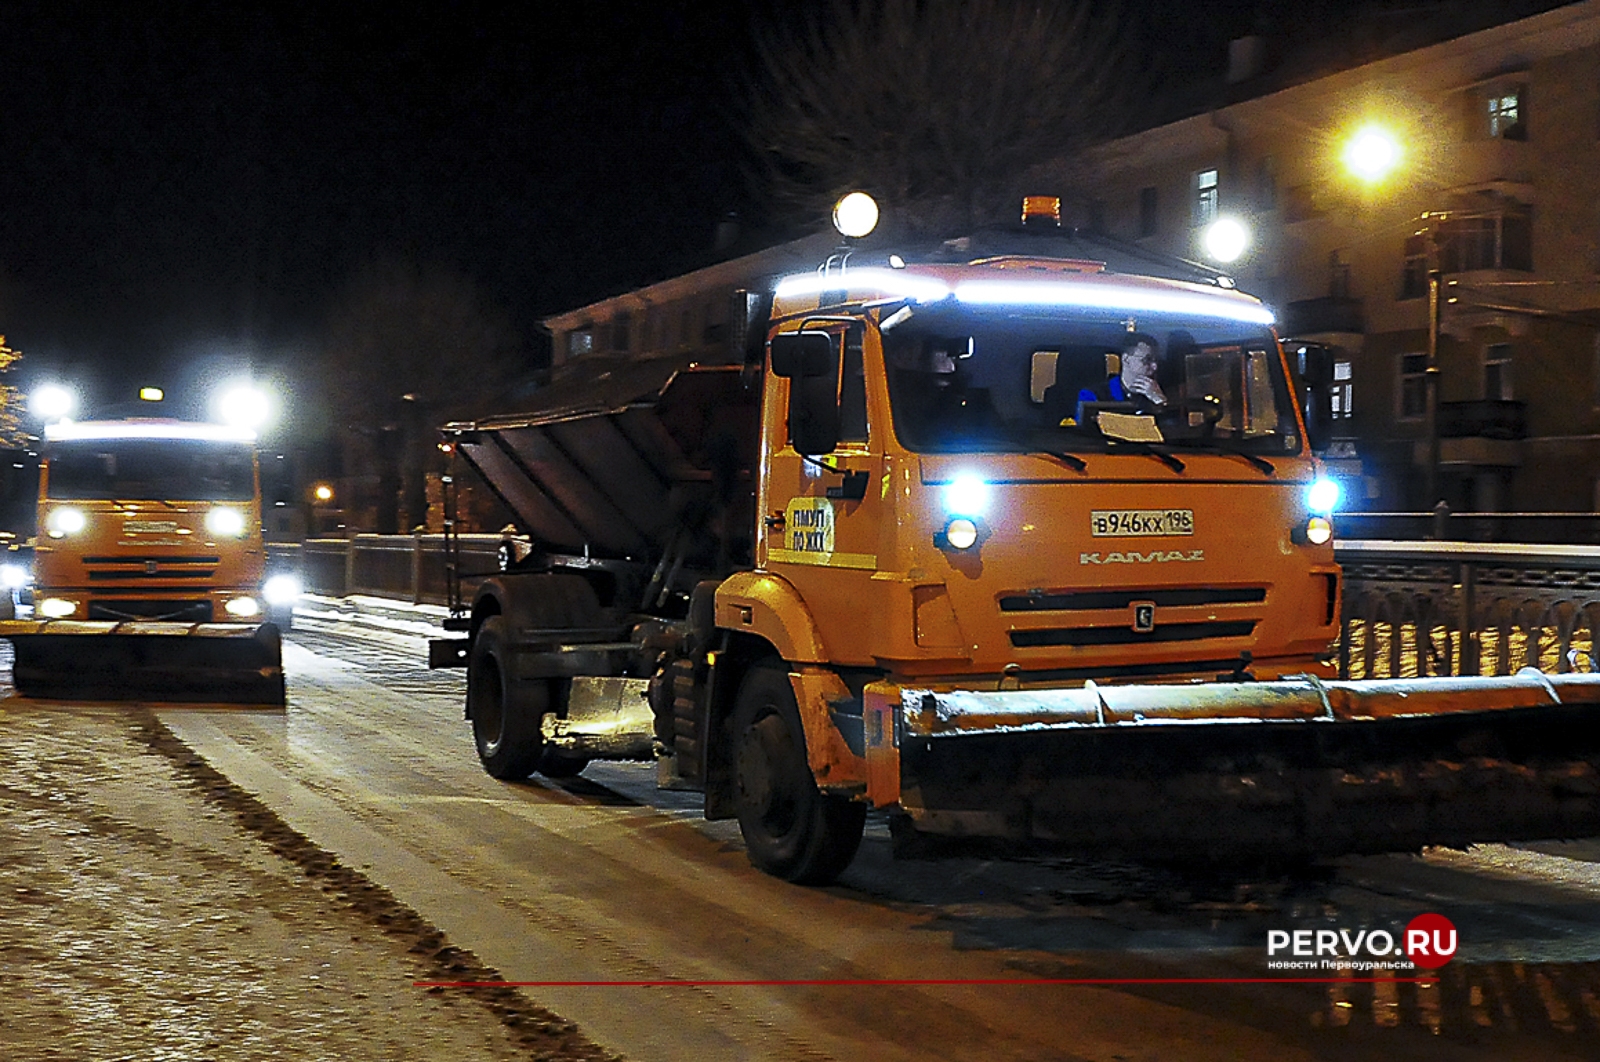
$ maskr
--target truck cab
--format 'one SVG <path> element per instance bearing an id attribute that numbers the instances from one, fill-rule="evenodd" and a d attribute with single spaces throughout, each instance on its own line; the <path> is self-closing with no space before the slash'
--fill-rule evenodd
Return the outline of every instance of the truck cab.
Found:
<path id="1" fill-rule="evenodd" d="M 261 586 L 265 563 L 253 433 L 214 425 L 152 421 L 62 423 L 47 428 L 39 489 L 39 535 L 36 553 L 36 616 L 42 619 L 143 620 L 195 623 L 257 621 L 262 614 Z"/>

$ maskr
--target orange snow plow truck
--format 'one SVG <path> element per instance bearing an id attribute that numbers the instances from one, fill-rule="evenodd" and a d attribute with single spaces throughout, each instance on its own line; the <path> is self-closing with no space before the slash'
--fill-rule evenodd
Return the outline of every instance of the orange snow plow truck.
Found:
<path id="1" fill-rule="evenodd" d="M 222 702 L 283 707 L 285 698 L 279 629 L 266 619 L 262 588 L 266 560 L 261 528 L 259 483 L 253 433 L 215 425 L 165 420 L 68 422 L 48 427 L 41 457 L 33 619 L 0 619 L 0 637 L 13 643 L 13 686 L 23 696 L 66 699 Z"/>
<path id="2" fill-rule="evenodd" d="M 870 808 L 884 811 L 901 852 L 1060 850 L 1199 861 L 1283 860 L 1600 833 L 1600 674 L 1336 682 L 1329 649 L 1340 633 L 1340 576 L 1331 541 L 1338 488 L 1321 477 L 1308 434 L 1326 430 L 1326 386 L 1300 388 L 1260 301 L 1225 286 L 1118 271 L 1070 251 L 1062 256 L 953 255 L 790 277 L 765 296 L 738 293 L 727 358 L 641 353 L 574 357 L 527 412 L 446 425 L 445 437 L 516 517 L 520 531 L 450 624 L 467 636 L 433 643 L 431 664 L 469 667 L 466 710 L 484 768 L 500 779 L 572 774 L 594 758 L 655 759 L 661 785 L 703 791 L 707 817 L 737 818 L 755 866 L 792 882 L 828 882 L 852 861 Z"/>

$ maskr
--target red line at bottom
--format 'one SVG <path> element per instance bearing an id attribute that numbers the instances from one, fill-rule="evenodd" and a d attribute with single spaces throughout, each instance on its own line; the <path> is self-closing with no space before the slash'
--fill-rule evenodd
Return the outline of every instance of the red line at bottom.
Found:
<path id="1" fill-rule="evenodd" d="M 1243 978 L 1006 978 L 984 979 L 803 979 L 781 980 L 624 980 L 602 981 L 414 981 L 412 987 L 425 988 L 542 987 L 709 987 L 842 986 L 943 986 L 1126 985 L 1241 984 L 1345 984 L 1360 983 L 1433 984 L 1438 982 L 1438 976 L 1417 977 Z"/>

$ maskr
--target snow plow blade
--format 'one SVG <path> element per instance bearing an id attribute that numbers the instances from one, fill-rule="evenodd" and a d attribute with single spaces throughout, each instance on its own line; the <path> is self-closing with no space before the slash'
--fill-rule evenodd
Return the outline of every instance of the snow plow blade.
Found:
<path id="1" fill-rule="evenodd" d="M 1186 861 L 1296 860 L 1479 843 L 1562 839 L 1600 835 L 1600 674 L 1547 675 L 1527 670 L 1510 677 L 1325 682 L 1313 679 L 1192 686 L 1148 685 L 1046 691 L 950 692 L 904 689 L 874 705 L 869 686 L 868 735 L 896 726 L 899 794 L 868 791 L 880 805 L 896 794 L 909 815 L 897 837 L 904 855 L 984 838 L 978 847 L 1027 847 Z M 873 727 L 873 708 L 899 717 Z M 882 762 L 888 751 L 869 746 L 868 757 Z M 886 773 L 868 768 L 880 787 Z"/>
<path id="2" fill-rule="evenodd" d="M 111 701 L 149 701 L 284 706 L 286 702 L 279 630 L 271 624 L 73 621 L 0 621 L 0 636 L 10 640 L 14 649 L 13 684 L 19 695 L 36 698 Z"/>

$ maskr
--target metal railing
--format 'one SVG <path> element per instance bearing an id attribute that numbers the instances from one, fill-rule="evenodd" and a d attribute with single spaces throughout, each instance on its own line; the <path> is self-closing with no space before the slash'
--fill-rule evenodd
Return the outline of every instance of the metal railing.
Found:
<path id="1" fill-rule="evenodd" d="M 349 539 L 308 539 L 299 550 L 302 581 L 308 592 L 340 597 L 358 594 L 407 600 L 413 603 L 448 604 L 445 536 L 438 534 L 418 534 L 407 536 L 357 535 Z M 497 551 L 503 537 L 495 534 L 458 535 L 464 597 L 469 601 L 479 581 L 498 570 Z"/>
<path id="2" fill-rule="evenodd" d="M 1574 545 L 1345 541 L 1335 550 L 1345 573 L 1345 595 L 1339 651 L 1340 675 L 1352 678 L 1406 677 L 1455 674 L 1512 674 L 1524 666 L 1550 672 L 1595 671 L 1596 632 L 1600 630 L 1600 548 Z"/>
<path id="3" fill-rule="evenodd" d="M 1597 670 L 1594 655 L 1600 628 L 1600 546 L 1437 542 L 1341 541 L 1335 551 L 1345 573 L 1342 633 L 1338 646 L 1339 674 L 1350 679 L 1449 674 L 1510 674 L 1527 665 L 1549 672 Z M 272 547 L 279 560 L 290 560 L 297 554 L 306 590 L 335 597 L 359 594 L 447 605 L 445 536 L 420 534 L 409 536 L 358 535 L 349 539 L 312 539 L 300 547 Z M 500 535 L 460 535 L 463 596 L 468 601 L 481 578 L 496 572 Z"/>
<path id="4" fill-rule="evenodd" d="M 1539 543 L 1600 545 L 1600 512 L 1512 512 L 1452 513 L 1446 508 L 1434 512 L 1340 512 L 1336 519 L 1338 531 L 1348 541 L 1387 539 L 1402 541 L 1431 540 L 1481 543 L 1498 542 L 1518 544 Z"/>

